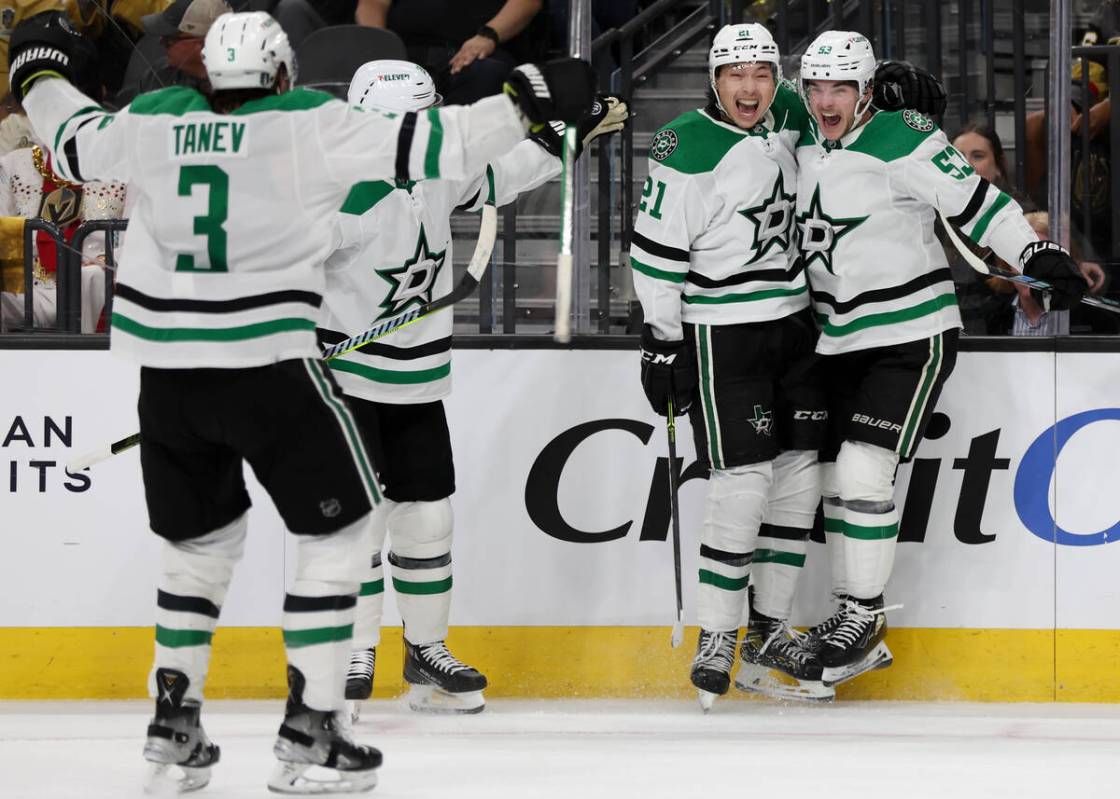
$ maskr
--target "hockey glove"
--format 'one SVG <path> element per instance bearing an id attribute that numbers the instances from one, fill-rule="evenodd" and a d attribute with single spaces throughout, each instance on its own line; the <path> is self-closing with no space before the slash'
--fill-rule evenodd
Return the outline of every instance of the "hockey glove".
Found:
<path id="1" fill-rule="evenodd" d="M 529 131 L 538 132 L 553 119 L 575 125 L 590 110 L 594 97 L 595 76 L 588 62 L 572 58 L 562 58 L 539 64 L 523 64 L 515 69 L 504 84 L 503 90 L 514 102 Z"/>
<path id="2" fill-rule="evenodd" d="M 1064 248 L 1052 241 L 1041 240 L 1028 244 L 1024 249 L 1019 260 L 1020 269 L 1025 275 L 1045 281 L 1053 287 L 1048 304 L 1042 292 L 1032 289 L 1032 295 L 1048 310 L 1063 310 L 1075 306 L 1085 294 L 1089 284 L 1081 273 L 1076 263 Z"/>
<path id="3" fill-rule="evenodd" d="M 82 76 L 97 71 L 96 54 L 91 44 L 82 37 L 65 14 L 61 12 L 48 12 L 35 15 L 20 23 L 11 35 L 9 47 L 9 69 L 10 89 L 16 100 L 22 102 L 24 95 L 36 79 L 43 77 L 60 77 L 74 83 Z"/>
<path id="4" fill-rule="evenodd" d="M 641 355 L 641 378 L 643 389 L 653 410 L 661 416 L 668 416 L 668 403 L 671 398 L 675 415 L 681 415 L 686 412 L 693 401 L 698 381 L 696 365 L 683 340 L 665 341 L 655 338 L 651 325 L 645 324 L 642 330 L 640 347 Z"/>
<path id="5" fill-rule="evenodd" d="M 597 95 L 591 109 L 577 124 L 576 158 L 597 137 L 621 131 L 630 115 L 627 103 L 616 95 Z M 552 156 L 562 157 L 564 122 L 554 121 L 529 136 Z"/>
<path id="6" fill-rule="evenodd" d="M 873 77 L 873 103 L 876 108 L 885 111 L 895 111 L 905 109 L 912 109 L 927 115 L 941 115 L 945 110 L 947 103 L 947 96 L 943 85 L 931 74 L 905 61 L 894 61 L 888 60 L 879 64 Z"/>

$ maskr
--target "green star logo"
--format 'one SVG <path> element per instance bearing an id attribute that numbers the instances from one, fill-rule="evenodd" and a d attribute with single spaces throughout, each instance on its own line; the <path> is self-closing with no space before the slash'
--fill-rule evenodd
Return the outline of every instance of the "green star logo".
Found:
<path id="1" fill-rule="evenodd" d="M 446 249 L 435 253 L 430 251 L 423 225 L 422 224 L 414 255 L 399 267 L 375 270 L 378 274 L 390 284 L 390 290 L 380 305 L 383 311 L 378 320 L 396 316 L 402 313 L 412 305 L 421 306 L 433 300 L 432 294 L 438 275 L 444 264 Z"/>
<path id="2" fill-rule="evenodd" d="M 738 211 L 755 225 L 753 246 L 755 254 L 745 265 L 754 263 L 762 259 L 774 248 L 784 252 L 789 247 L 794 219 L 794 207 L 795 193 L 787 194 L 784 189 L 784 177 L 780 169 L 776 181 L 769 196 L 762 200 L 758 205 Z"/>
<path id="3" fill-rule="evenodd" d="M 807 270 L 815 260 L 820 260 L 829 274 L 835 274 L 833 267 L 833 253 L 838 241 L 870 217 L 835 218 L 825 213 L 820 200 L 820 188 L 819 183 L 814 191 L 806 212 L 797 216 L 797 225 L 800 236 L 799 246 L 804 258 L 804 265 Z"/>

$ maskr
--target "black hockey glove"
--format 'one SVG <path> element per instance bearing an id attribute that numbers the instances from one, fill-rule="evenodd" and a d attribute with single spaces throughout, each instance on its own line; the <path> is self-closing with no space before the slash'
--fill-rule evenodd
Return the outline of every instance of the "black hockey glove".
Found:
<path id="1" fill-rule="evenodd" d="M 9 47 L 9 73 L 10 89 L 14 97 L 21 103 L 26 92 L 38 77 L 61 77 L 73 83 L 78 83 L 78 77 L 96 72 L 96 53 L 92 45 L 79 33 L 63 12 L 47 12 L 38 14 L 21 22 L 11 35 Z"/>
<path id="2" fill-rule="evenodd" d="M 521 65 L 512 72 L 503 87 L 505 93 L 513 100 L 531 132 L 539 131 L 553 119 L 569 124 L 576 124 L 590 110 L 594 97 L 595 77 L 591 66 L 588 62 L 572 58 L 563 58 L 543 63 Z"/>
<path id="3" fill-rule="evenodd" d="M 873 103 L 876 108 L 885 111 L 895 111 L 905 109 L 912 109 L 927 115 L 940 115 L 945 111 L 947 100 L 945 89 L 941 82 L 931 74 L 907 62 L 887 60 L 879 64 L 873 78 Z"/>
<path id="4" fill-rule="evenodd" d="M 615 95 L 597 95 L 590 110 L 577 124 L 576 158 L 598 137 L 621 131 L 630 115 L 627 103 L 620 97 Z M 554 121 L 530 134 L 530 138 L 555 157 L 562 157 L 564 122 Z"/>
<path id="5" fill-rule="evenodd" d="M 668 403 L 671 398 L 675 416 L 685 414 L 694 399 L 698 381 L 696 365 L 683 340 L 665 341 L 656 338 L 650 325 L 646 324 L 642 329 L 640 349 L 641 353 L 641 378 L 643 389 L 652 408 L 659 415 L 668 417 Z"/>
<path id="6" fill-rule="evenodd" d="M 1040 240 L 1027 245 L 1020 256 L 1020 269 L 1025 275 L 1045 281 L 1054 287 L 1048 303 L 1042 292 L 1032 289 L 1032 294 L 1047 310 L 1063 310 L 1075 306 L 1085 294 L 1088 287 L 1088 282 L 1081 273 L 1076 263 L 1064 248 L 1052 241 Z"/>

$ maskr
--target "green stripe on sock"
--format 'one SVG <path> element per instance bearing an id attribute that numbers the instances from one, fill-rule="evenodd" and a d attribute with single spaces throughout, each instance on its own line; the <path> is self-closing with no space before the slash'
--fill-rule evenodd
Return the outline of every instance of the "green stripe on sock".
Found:
<path id="1" fill-rule="evenodd" d="M 373 581 L 362 583 L 360 589 L 359 596 L 369 596 L 383 593 L 384 589 L 384 578 Z"/>
<path id="2" fill-rule="evenodd" d="M 842 519 L 825 516 L 823 522 L 823 528 L 826 533 L 829 532 L 835 533 L 844 531 L 844 523 Z"/>
<path id="3" fill-rule="evenodd" d="M 394 589 L 399 593 L 411 595 L 432 595 L 446 592 L 450 590 L 452 586 L 452 578 L 450 575 L 442 580 L 427 582 L 415 582 L 407 581 L 394 577 L 393 579 Z"/>
<path id="4" fill-rule="evenodd" d="M 756 549 L 754 555 L 753 564 L 768 563 L 773 563 L 792 566 L 800 568 L 804 566 L 806 559 L 806 555 L 775 550 L 765 549 Z"/>
<path id="5" fill-rule="evenodd" d="M 749 581 L 749 575 L 741 578 L 732 578 L 704 569 L 699 569 L 699 583 L 706 584 L 725 590 L 732 591 L 738 591 L 746 589 Z"/>
<path id="6" fill-rule="evenodd" d="M 178 648 L 194 646 L 210 645 L 214 633 L 206 630 L 171 629 L 156 625 L 155 630 L 155 637 L 157 644 L 170 648 Z"/>
<path id="7" fill-rule="evenodd" d="M 869 526 L 857 525 L 846 522 L 843 523 L 843 532 L 846 537 L 863 540 L 883 540 L 896 537 L 898 533 L 898 523 L 886 525 L 876 526 Z"/>
<path id="8" fill-rule="evenodd" d="M 285 646 L 291 648 L 299 648 L 318 644 L 339 642 L 349 640 L 353 634 L 353 624 L 343 625 L 343 626 L 308 629 L 304 630 L 283 630 L 283 637 Z"/>

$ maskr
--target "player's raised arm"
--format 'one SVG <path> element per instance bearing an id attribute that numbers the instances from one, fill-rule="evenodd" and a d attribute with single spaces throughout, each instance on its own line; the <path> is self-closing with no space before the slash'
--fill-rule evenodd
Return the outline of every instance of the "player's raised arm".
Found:
<path id="1" fill-rule="evenodd" d="M 51 152 L 54 169 L 66 180 L 84 182 L 93 178 L 127 180 L 128 136 L 127 109 L 114 115 L 72 85 L 84 72 L 96 69 L 96 57 L 91 44 L 76 31 L 63 12 L 51 12 L 37 15 L 21 24 L 12 35 L 10 43 L 10 82 L 12 94 L 22 103 L 34 128 Z"/>
<path id="2" fill-rule="evenodd" d="M 507 153 L 532 130 L 538 130 L 552 119 L 575 123 L 585 115 L 593 100 L 593 77 L 589 63 L 567 58 L 541 64 L 524 64 L 513 71 L 503 94 L 483 99 L 471 105 L 429 109 L 400 115 L 367 113 L 333 104 L 322 112 L 318 130 L 328 168 L 335 175 L 364 179 L 391 177 L 400 180 L 443 179 L 468 179 L 484 164 Z M 395 148 L 372 147 L 370 143 L 395 140 Z"/>

